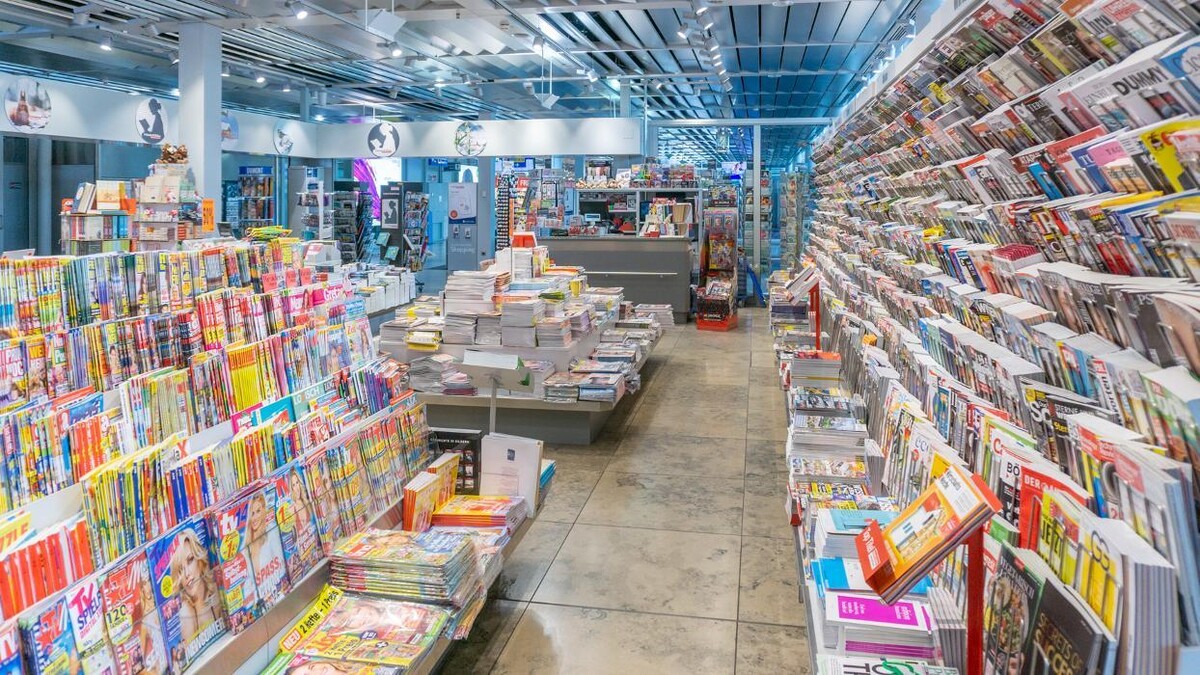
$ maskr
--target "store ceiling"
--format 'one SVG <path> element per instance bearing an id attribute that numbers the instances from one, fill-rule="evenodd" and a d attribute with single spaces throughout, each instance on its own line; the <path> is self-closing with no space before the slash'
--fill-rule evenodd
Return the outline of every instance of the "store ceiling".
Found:
<path id="1" fill-rule="evenodd" d="M 305 0 L 293 3 L 275 0 L 0 0 L 0 69 L 170 95 L 175 83 L 179 23 L 204 20 L 223 27 L 223 53 L 230 72 L 223 93 L 229 106 L 296 117 L 306 85 L 318 113 L 331 120 L 376 116 L 408 120 L 471 118 L 589 117 L 618 114 L 621 83 L 631 86 L 631 113 L 656 123 L 692 119 L 814 118 L 832 115 L 862 87 L 862 76 L 910 30 L 909 17 L 925 20 L 939 0 L 855 0 L 848 2 L 801 0 L 507 0 Z M 775 155 L 795 155 L 794 146 L 821 131 L 815 126 L 764 127 L 764 136 L 792 146 Z M 384 31 L 367 24 L 363 10 L 382 10 Z M 679 137 L 702 139 L 713 130 L 689 129 Z M 536 95 L 547 92 L 560 98 L 548 109 Z"/>

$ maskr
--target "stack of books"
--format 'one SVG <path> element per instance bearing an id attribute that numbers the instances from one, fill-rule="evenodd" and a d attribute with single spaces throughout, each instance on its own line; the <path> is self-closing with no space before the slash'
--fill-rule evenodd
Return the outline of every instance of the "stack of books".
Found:
<path id="1" fill-rule="evenodd" d="M 593 326 L 591 309 L 587 307 L 580 307 L 564 314 L 570 322 L 572 332 L 575 339 L 579 339 L 591 332 Z"/>
<path id="2" fill-rule="evenodd" d="M 939 649 L 934 636 L 936 625 L 929 607 L 926 603 L 913 599 L 907 599 L 888 604 L 867 594 L 840 592 L 828 592 L 825 596 L 821 630 L 825 648 L 843 653 L 878 656 L 887 658 L 933 660 L 939 656 Z"/>
<path id="3" fill-rule="evenodd" d="M 442 341 L 448 344 L 459 344 L 470 345 L 475 344 L 476 336 L 476 325 L 477 315 L 472 313 L 448 312 L 445 316 L 442 331 Z"/>
<path id="4" fill-rule="evenodd" d="M 448 315 L 452 313 L 472 313 L 491 312 L 495 310 L 493 299 L 497 289 L 497 275 L 487 271 L 455 271 L 447 278 L 444 291 L 444 312 Z"/>
<path id="5" fill-rule="evenodd" d="M 486 496 L 461 495 L 453 497 L 433 514 L 433 526 L 490 528 L 501 527 L 506 528 L 508 532 L 515 532 L 528 515 L 528 510 L 522 496 Z"/>
<path id="6" fill-rule="evenodd" d="M 351 535 L 337 543 L 330 556 L 330 583 L 345 591 L 384 597 L 463 607 L 479 580 L 478 559 L 476 549 L 468 535 L 431 532 L 418 533 L 375 529 L 368 529 Z"/>

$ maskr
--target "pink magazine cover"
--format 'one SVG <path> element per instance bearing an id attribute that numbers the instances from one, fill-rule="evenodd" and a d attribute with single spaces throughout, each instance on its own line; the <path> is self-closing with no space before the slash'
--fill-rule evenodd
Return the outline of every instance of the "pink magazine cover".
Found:
<path id="1" fill-rule="evenodd" d="M 265 608 L 273 607 L 291 590 L 280 533 L 276 520 L 276 491 L 273 483 L 253 493 L 248 500 L 247 527 L 247 554 L 259 596 Z"/>

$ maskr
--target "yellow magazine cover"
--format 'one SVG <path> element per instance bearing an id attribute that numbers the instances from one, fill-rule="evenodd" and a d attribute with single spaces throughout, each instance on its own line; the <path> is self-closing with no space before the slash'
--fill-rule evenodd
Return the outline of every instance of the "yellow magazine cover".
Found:
<path id="1" fill-rule="evenodd" d="M 1157 126 L 1141 134 L 1140 139 L 1162 171 L 1167 180 L 1175 190 L 1180 192 L 1197 187 L 1192 180 L 1185 183 L 1188 172 L 1186 167 L 1180 162 L 1177 150 L 1171 136 L 1178 132 L 1192 133 L 1200 130 L 1200 119 L 1194 118 L 1168 122 Z"/>

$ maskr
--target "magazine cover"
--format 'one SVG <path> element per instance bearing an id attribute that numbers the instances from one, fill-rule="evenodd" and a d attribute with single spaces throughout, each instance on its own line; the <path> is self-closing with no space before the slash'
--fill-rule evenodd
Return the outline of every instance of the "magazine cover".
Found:
<path id="1" fill-rule="evenodd" d="M 254 622 L 262 614 L 262 607 L 247 553 L 249 539 L 246 535 L 249 499 L 242 498 L 209 514 L 209 530 L 213 536 L 213 552 L 216 561 L 215 576 L 230 631 L 237 634 Z"/>
<path id="2" fill-rule="evenodd" d="M 317 525 L 320 542 L 325 553 L 332 549 L 334 543 L 344 535 L 344 531 L 339 513 L 327 456 L 326 452 L 317 452 L 306 458 L 300 466 L 300 472 L 310 500 Z"/>
<path id="3" fill-rule="evenodd" d="M 205 648 L 225 632 L 219 592 L 210 563 L 208 530 L 204 520 L 196 518 L 189 520 L 149 546 L 147 555 L 156 602 L 162 617 L 166 647 L 174 670 L 183 670 Z"/>
<path id="4" fill-rule="evenodd" d="M 1027 644 L 1043 581 L 1027 569 L 1010 546 L 1004 546 L 1001 551 L 996 572 L 991 578 L 985 593 L 984 636 L 985 642 L 985 659 L 984 672 L 988 675 L 998 675 L 1023 671 Z"/>
<path id="5" fill-rule="evenodd" d="M 298 469 L 294 466 L 289 466 L 274 480 L 277 501 L 276 516 L 288 575 L 294 585 L 313 568 L 322 556 L 314 509 Z"/>
<path id="6" fill-rule="evenodd" d="M 247 553 L 254 579 L 264 610 L 277 604 L 292 589 L 287 571 L 279 527 L 276 522 L 276 490 L 272 484 L 255 492 L 249 497 L 246 533 L 247 541 Z"/>
<path id="7" fill-rule="evenodd" d="M 349 661 L 410 668 L 428 651 L 442 632 L 449 617 L 448 611 L 432 606 L 413 603 L 342 595 L 321 623 L 295 651 L 300 655 L 337 658 Z"/>
<path id="8" fill-rule="evenodd" d="M 34 675 L 44 675 L 66 673 L 71 674 L 80 672 L 81 665 L 70 622 L 65 596 L 60 596 L 35 615 L 20 619 L 21 632 L 29 658 L 29 665 Z"/>
<path id="9" fill-rule="evenodd" d="M 146 554 L 138 552 L 118 564 L 103 580 L 101 587 L 105 610 L 105 624 L 119 675 L 150 673 L 157 675 L 167 672 L 168 665 L 160 616 L 157 609 L 154 591 L 151 585 Z"/>
<path id="10" fill-rule="evenodd" d="M 105 630 L 103 597 L 97 580 L 93 577 L 78 584 L 67 591 L 66 598 L 69 616 L 76 646 L 86 673 L 115 673 L 115 664 Z"/>
<path id="11" fill-rule="evenodd" d="M 0 675 L 23 675 L 21 644 L 20 637 L 16 621 L 11 620 L 0 626 Z"/>

